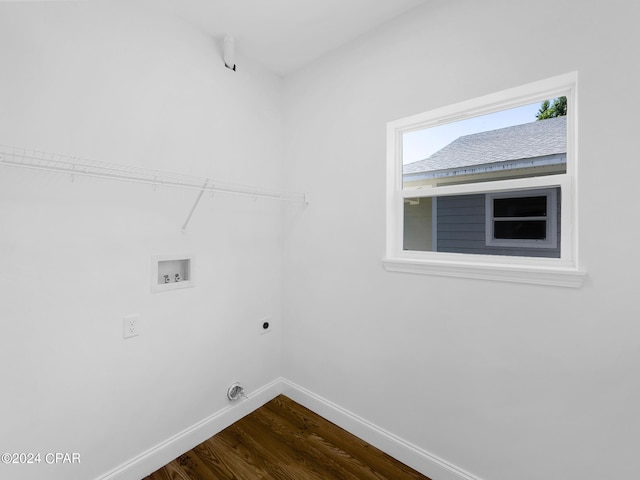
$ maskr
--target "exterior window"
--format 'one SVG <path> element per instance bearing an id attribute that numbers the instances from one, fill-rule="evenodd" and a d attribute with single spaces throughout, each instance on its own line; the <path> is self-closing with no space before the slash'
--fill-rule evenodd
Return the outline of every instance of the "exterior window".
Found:
<path id="1" fill-rule="evenodd" d="M 578 265 L 575 191 L 576 171 L 576 73 L 571 73 L 388 123 L 387 228 L 387 253 L 384 263 L 386 270 L 572 286 L 579 286 L 584 276 Z"/>
<path id="2" fill-rule="evenodd" d="M 536 248 L 558 249 L 557 234 L 559 228 L 558 217 L 558 197 L 556 188 L 540 191 L 533 191 L 498 193 L 486 194 L 486 246 L 499 246 L 520 249 Z M 557 254 L 552 256 L 559 256 L 559 249 Z"/>

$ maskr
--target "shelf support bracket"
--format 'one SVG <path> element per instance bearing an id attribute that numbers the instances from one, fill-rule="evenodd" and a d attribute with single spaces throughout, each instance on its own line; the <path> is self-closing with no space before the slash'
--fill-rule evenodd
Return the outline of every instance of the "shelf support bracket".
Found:
<path id="1" fill-rule="evenodd" d="M 206 179 L 202 187 L 199 192 L 195 202 L 189 213 L 187 218 L 185 222 L 182 227 L 182 232 L 184 233 L 191 218 L 200 201 L 205 190 L 208 185 L 210 179 Z"/>

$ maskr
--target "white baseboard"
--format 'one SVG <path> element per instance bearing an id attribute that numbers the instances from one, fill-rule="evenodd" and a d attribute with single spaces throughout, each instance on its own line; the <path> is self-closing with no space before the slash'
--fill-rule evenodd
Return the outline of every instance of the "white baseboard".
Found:
<path id="1" fill-rule="evenodd" d="M 481 480 L 481 479 L 412 444 L 316 394 L 294 383 L 282 378 L 282 393 L 288 397 L 386 453 L 405 464 L 434 480 Z"/>
<path id="2" fill-rule="evenodd" d="M 282 385 L 281 379 L 277 379 L 249 394 L 246 399 L 231 404 L 208 417 L 126 462 L 102 476 L 97 480 L 139 480 L 165 465 L 192 448 L 206 440 L 260 407 L 281 393 Z"/>
<path id="3" fill-rule="evenodd" d="M 414 469 L 434 480 L 481 480 L 481 479 L 412 444 L 322 397 L 284 378 L 278 378 L 248 395 L 247 399 L 231 404 L 194 425 L 180 432 L 98 478 L 97 480 L 139 480 L 148 475 L 263 405 L 281 393 Z"/>

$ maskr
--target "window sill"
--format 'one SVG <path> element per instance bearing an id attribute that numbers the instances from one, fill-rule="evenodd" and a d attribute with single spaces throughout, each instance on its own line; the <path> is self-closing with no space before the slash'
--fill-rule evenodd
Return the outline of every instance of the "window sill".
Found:
<path id="1" fill-rule="evenodd" d="M 386 271 L 476 279 L 531 284 L 576 288 L 580 288 L 586 276 L 586 272 L 575 268 L 525 265 L 490 264 L 467 262 L 457 262 L 426 260 L 387 258 L 382 260 Z"/>

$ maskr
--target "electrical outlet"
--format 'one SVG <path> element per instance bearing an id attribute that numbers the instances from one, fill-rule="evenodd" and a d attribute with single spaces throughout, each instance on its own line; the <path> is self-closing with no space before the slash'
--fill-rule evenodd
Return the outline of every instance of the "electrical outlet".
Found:
<path id="1" fill-rule="evenodd" d="M 271 332 L 273 327 L 273 323 L 271 319 L 268 316 L 267 318 L 263 318 L 259 323 L 260 323 L 259 332 L 260 335 Z"/>
<path id="2" fill-rule="evenodd" d="M 139 335 L 139 314 L 129 315 L 124 317 L 123 322 L 123 338 L 125 339 Z"/>

